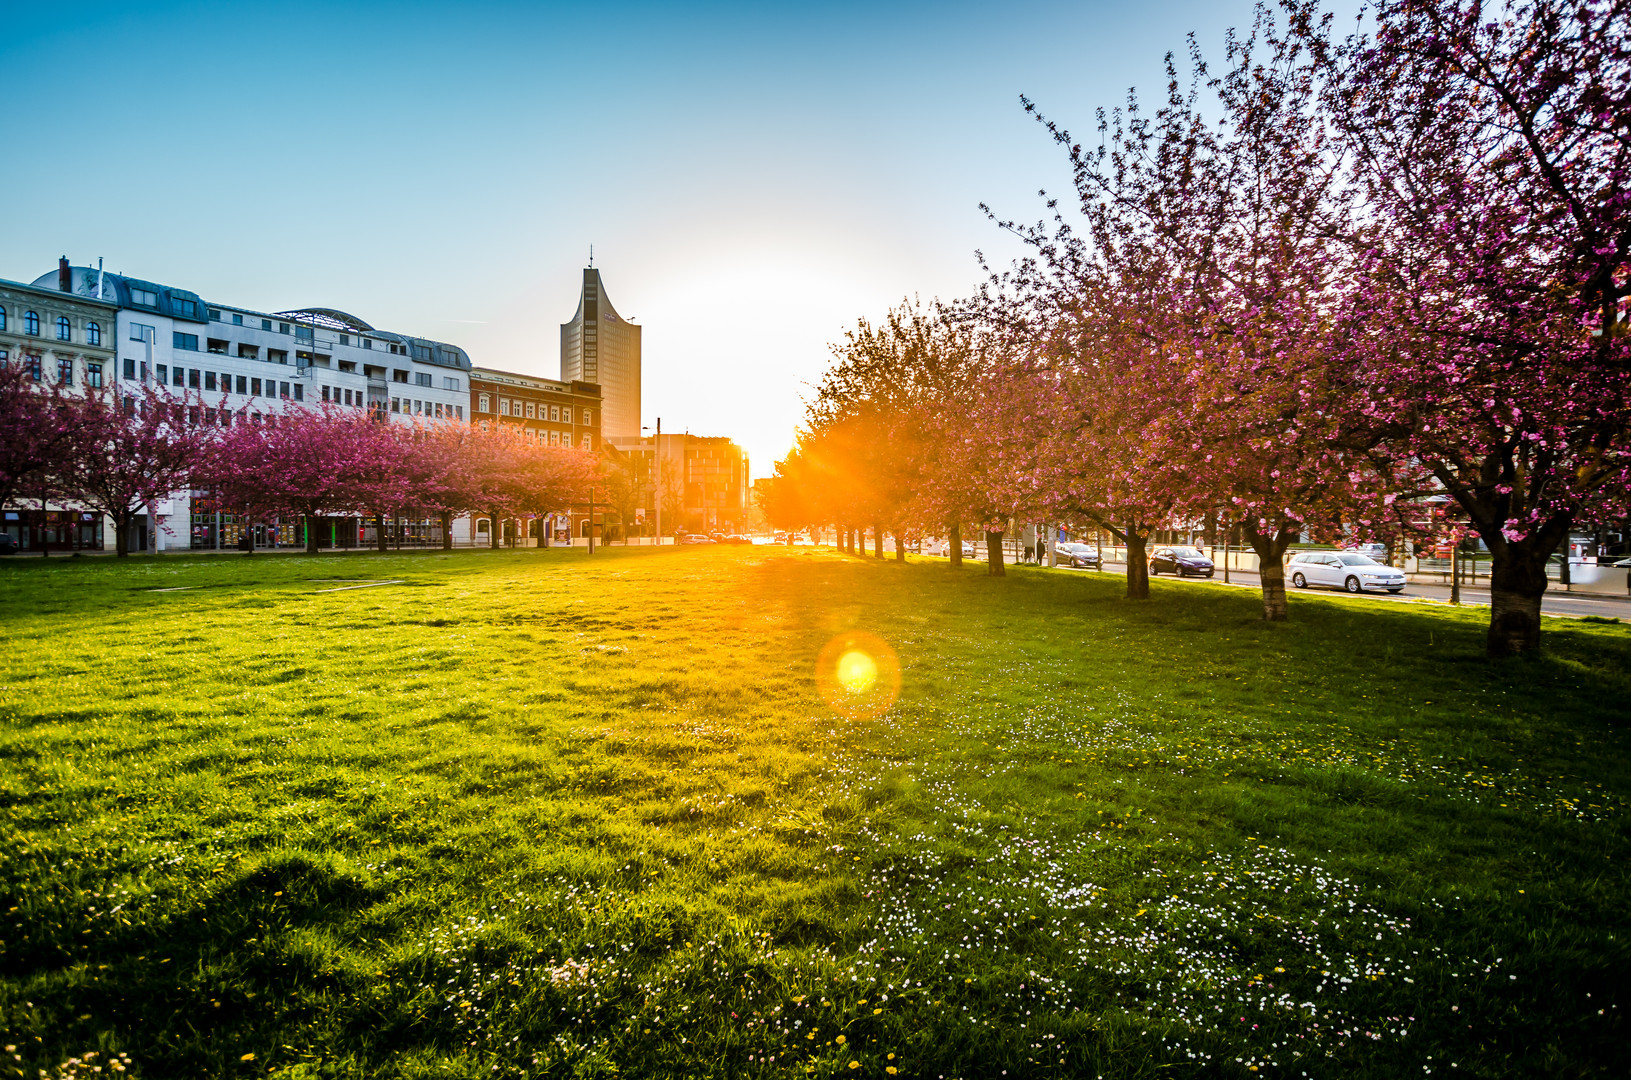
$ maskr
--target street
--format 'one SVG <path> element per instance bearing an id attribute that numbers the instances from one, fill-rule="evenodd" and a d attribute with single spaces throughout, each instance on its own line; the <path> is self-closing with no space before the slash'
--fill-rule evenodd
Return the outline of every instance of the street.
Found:
<path id="1" fill-rule="evenodd" d="M 1555 583 L 1544 596 L 1542 606 L 1543 614 L 1573 617 L 1590 616 L 1631 620 L 1631 596 L 1610 596 L 1561 592 Z M 1451 593 L 1448 585 L 1410 583 L 1402 593 L 1369 592 L 1361 594 L 1364 598 L 1390 602 L 1428 602 L 1448 603 Z M 1481 584 L 1477 586 L 1462 585 L 1461 593 L 1463 605 L 1488 606 L 1489 588 Z M 1229 585 L 1256 590 L 1261 586 L 1256 571 L 1231 570 Z M 1158 580 L 1180 580 L 1187 584 L 1224 584 L 1221 569 L 1213 579 L 1192 578 L 1180 579 L 1164 574 Z M 1288 593 L 1348 595 L 1337 590 L 1317 588 L 1298 591 L 1287 582 Z M 1125 564 L 1111 562 L 1106 564 L 1106 573 L 1125 574 Z M 1093 573 L 1090 569 L 1072 572 Z"/>

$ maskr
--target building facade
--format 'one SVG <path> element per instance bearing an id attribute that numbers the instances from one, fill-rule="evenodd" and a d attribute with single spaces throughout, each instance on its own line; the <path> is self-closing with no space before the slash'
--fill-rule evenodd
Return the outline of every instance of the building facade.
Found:
<path id="1" fill-rule="evenodd" d="M 598 269 L 585 268 L 579 306 L 571 321 L 561 325 L 560 377 L 562 382 L 581 382 L 599 385 L 603 399 L 601 429 L 606 438 L 639 438 L 641 411 L 641 328 L 619 315 L 606 295 Z"/>
<path id="2" fill-rule="evenodd" d="M 471 419 L 483 430 L 505 426 L 519 431 L 522 436 L 542 443 L 597 452 L 601 450 L 603 402 L 599 386 L 581 380 L 561 381 L 487 368 L 473 368 L 471 373 L 469 405 Z M 532 534 L 522 539 L 526 542 L 558 542 L 587 534 L 590 518 L 585 507 L 540 524 L 532 523 Z M 482 517 L 475 522 L 478 541 L 492 525 Z"/>
<path id="3" fill-rule="evenodd" d="M 374 328 L 354 316 L 329 308 L 307 308 L 271 313 L 205 300 L 195 292 L 88 267 L 72 266 L 63 259 L 55 273 L 44 275 L 25 288 L 59 295 L 64 303 L 92 304 L 115 315 L 101 337 L 114 354 L 103 361 L 108 386 L 159 387 L 200 397 L 204 423 L 254 422 L 292 407 L 329 404 L 374 412 L 380 418 L 404 423 L 466 420 L 469 403 L 470 357 L 458 346 Z M 156 505 L 156 521 L 138 520 L 130 549 L 148 550 L 149 528 L 155 528 L 151 549 L 234 547 L 245 537 L 238 523 L 195 493 L 181 493 Z M 352 518 L 325 524 L 325 543 L 360 547 L 371 542 L 366 524 Z M 292 526 L 256 526 L 249 532 L 252 544 L 267 547 L 299 543 Z M 426 544 L 440 525 L 428 521 L 396 526 Z M 455 541 L 469 524 L 463 520 L 455 525 Z M 103 546 L 113 548 L 115 538 L 106 534 Z"/>
<path id="4" fill-rule="evenodd" d="M 663 533 L 743 532 L 749 528 L 751 518 L 749 456 L 729 438 L 699 436 L 683 433 L 659 436 L 651 436 L 639 438 L 607 437 L 607 441 L 624 457 L 632 474 L 631 482 L 643 492 L 643 502 L 636 515 L 649 529 L 654 527 L 658 497 L 663 499 Z"/>
<path id="5" fill-rule="evenodd" d="M 117 306 L 97 298 L 86 297 L 58 288 L 64 263 L 51 287 L 0 280 L 0 364 L 18 364 L 36 383 L 60 385 L 63 389 L 106 386 L 115 372 Z M 111 541 L 101 516 L 77 508 L 36 504 L 29 507 L 26 491 L 19 505 L 0 509 L 0 527 L 24 552 L 98 550 Z"/>

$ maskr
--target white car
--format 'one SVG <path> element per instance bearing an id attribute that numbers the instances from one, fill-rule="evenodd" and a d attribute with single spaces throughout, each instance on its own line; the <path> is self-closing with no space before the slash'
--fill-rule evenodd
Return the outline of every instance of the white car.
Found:
<path id="1" fill-rule="evenodd" d="M 1368 589 L 1384 589 L 1391 593 L 1401 592 L 1407 583 L 1404 574 L 1396 568 L 1379 563 L 1365 555 L 1353 551 L 1335 552 L 1304 551 L 1292 556 L 1287 568 L 1293 585 L 1298 588 L 1320 585 L 1343 589 L 1350 593 L 1359 593 Z"/>
<path id="2" fill-rule="evenodd" d="M 921 550 L 923 554 L 949 558 L 951 543 L 948 539 L 924 540 Z M 970 559 L 975 557 L 975 545 L 973 541 L 964 540 L 961 544 L 963 558 Z"/>

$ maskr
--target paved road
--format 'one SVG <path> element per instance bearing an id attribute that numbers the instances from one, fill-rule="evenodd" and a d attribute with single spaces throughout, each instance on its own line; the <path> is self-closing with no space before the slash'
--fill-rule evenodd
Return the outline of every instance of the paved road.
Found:
<path id="1" fill-rule="evenodd" d="M 1563 593 L 1554 585 L 1543 597 L 1542 610 L 1545 614 L 1568 616 L 1592 615 L 1609 618 L 1617 617 L 1631 622 L 1631 596 L 1621 597 Z M 1449 585 L 1411 583 L 1400 594 L 1374 593 L 1361 594 L 1366 598 L 1384 602 L 1415 602 L 1428 601 L 1448 603 L 1450 595 Z M 1489 605 L 1489 591 L 1487 587 L 1462 585 L 1462 604 L 1485 606 Z M 1230 570 L 1231 585 L 1255 590 L 1261 587 L 1256 571 Z M 1176 579 L 1162 574 L 1159 580 L 1182 580 L 1184 584 L 1203 585 L 1212 584 L 1223 585 L 1220 571 L 1215 579 Z M 1106 564 L 1106 573 L 1125 574 L 1125 564 L 1113 562 Z M 1310 593 L 1336 593 L 1336 590 L 1316 589 L 1306 590 Z M 1075 573 L 1094 573 L 1088 569 Z"/>

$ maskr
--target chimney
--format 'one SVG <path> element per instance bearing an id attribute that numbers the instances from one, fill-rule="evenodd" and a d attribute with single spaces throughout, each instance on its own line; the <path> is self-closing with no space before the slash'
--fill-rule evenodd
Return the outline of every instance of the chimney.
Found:
<path id="1" fill-rule="evenodd" d="M 71 270 L 69 262 L 65 255 L 59 259 L 58 275 L 59 273 L 59 291 L 66 292 L 71 292 Z"/>

